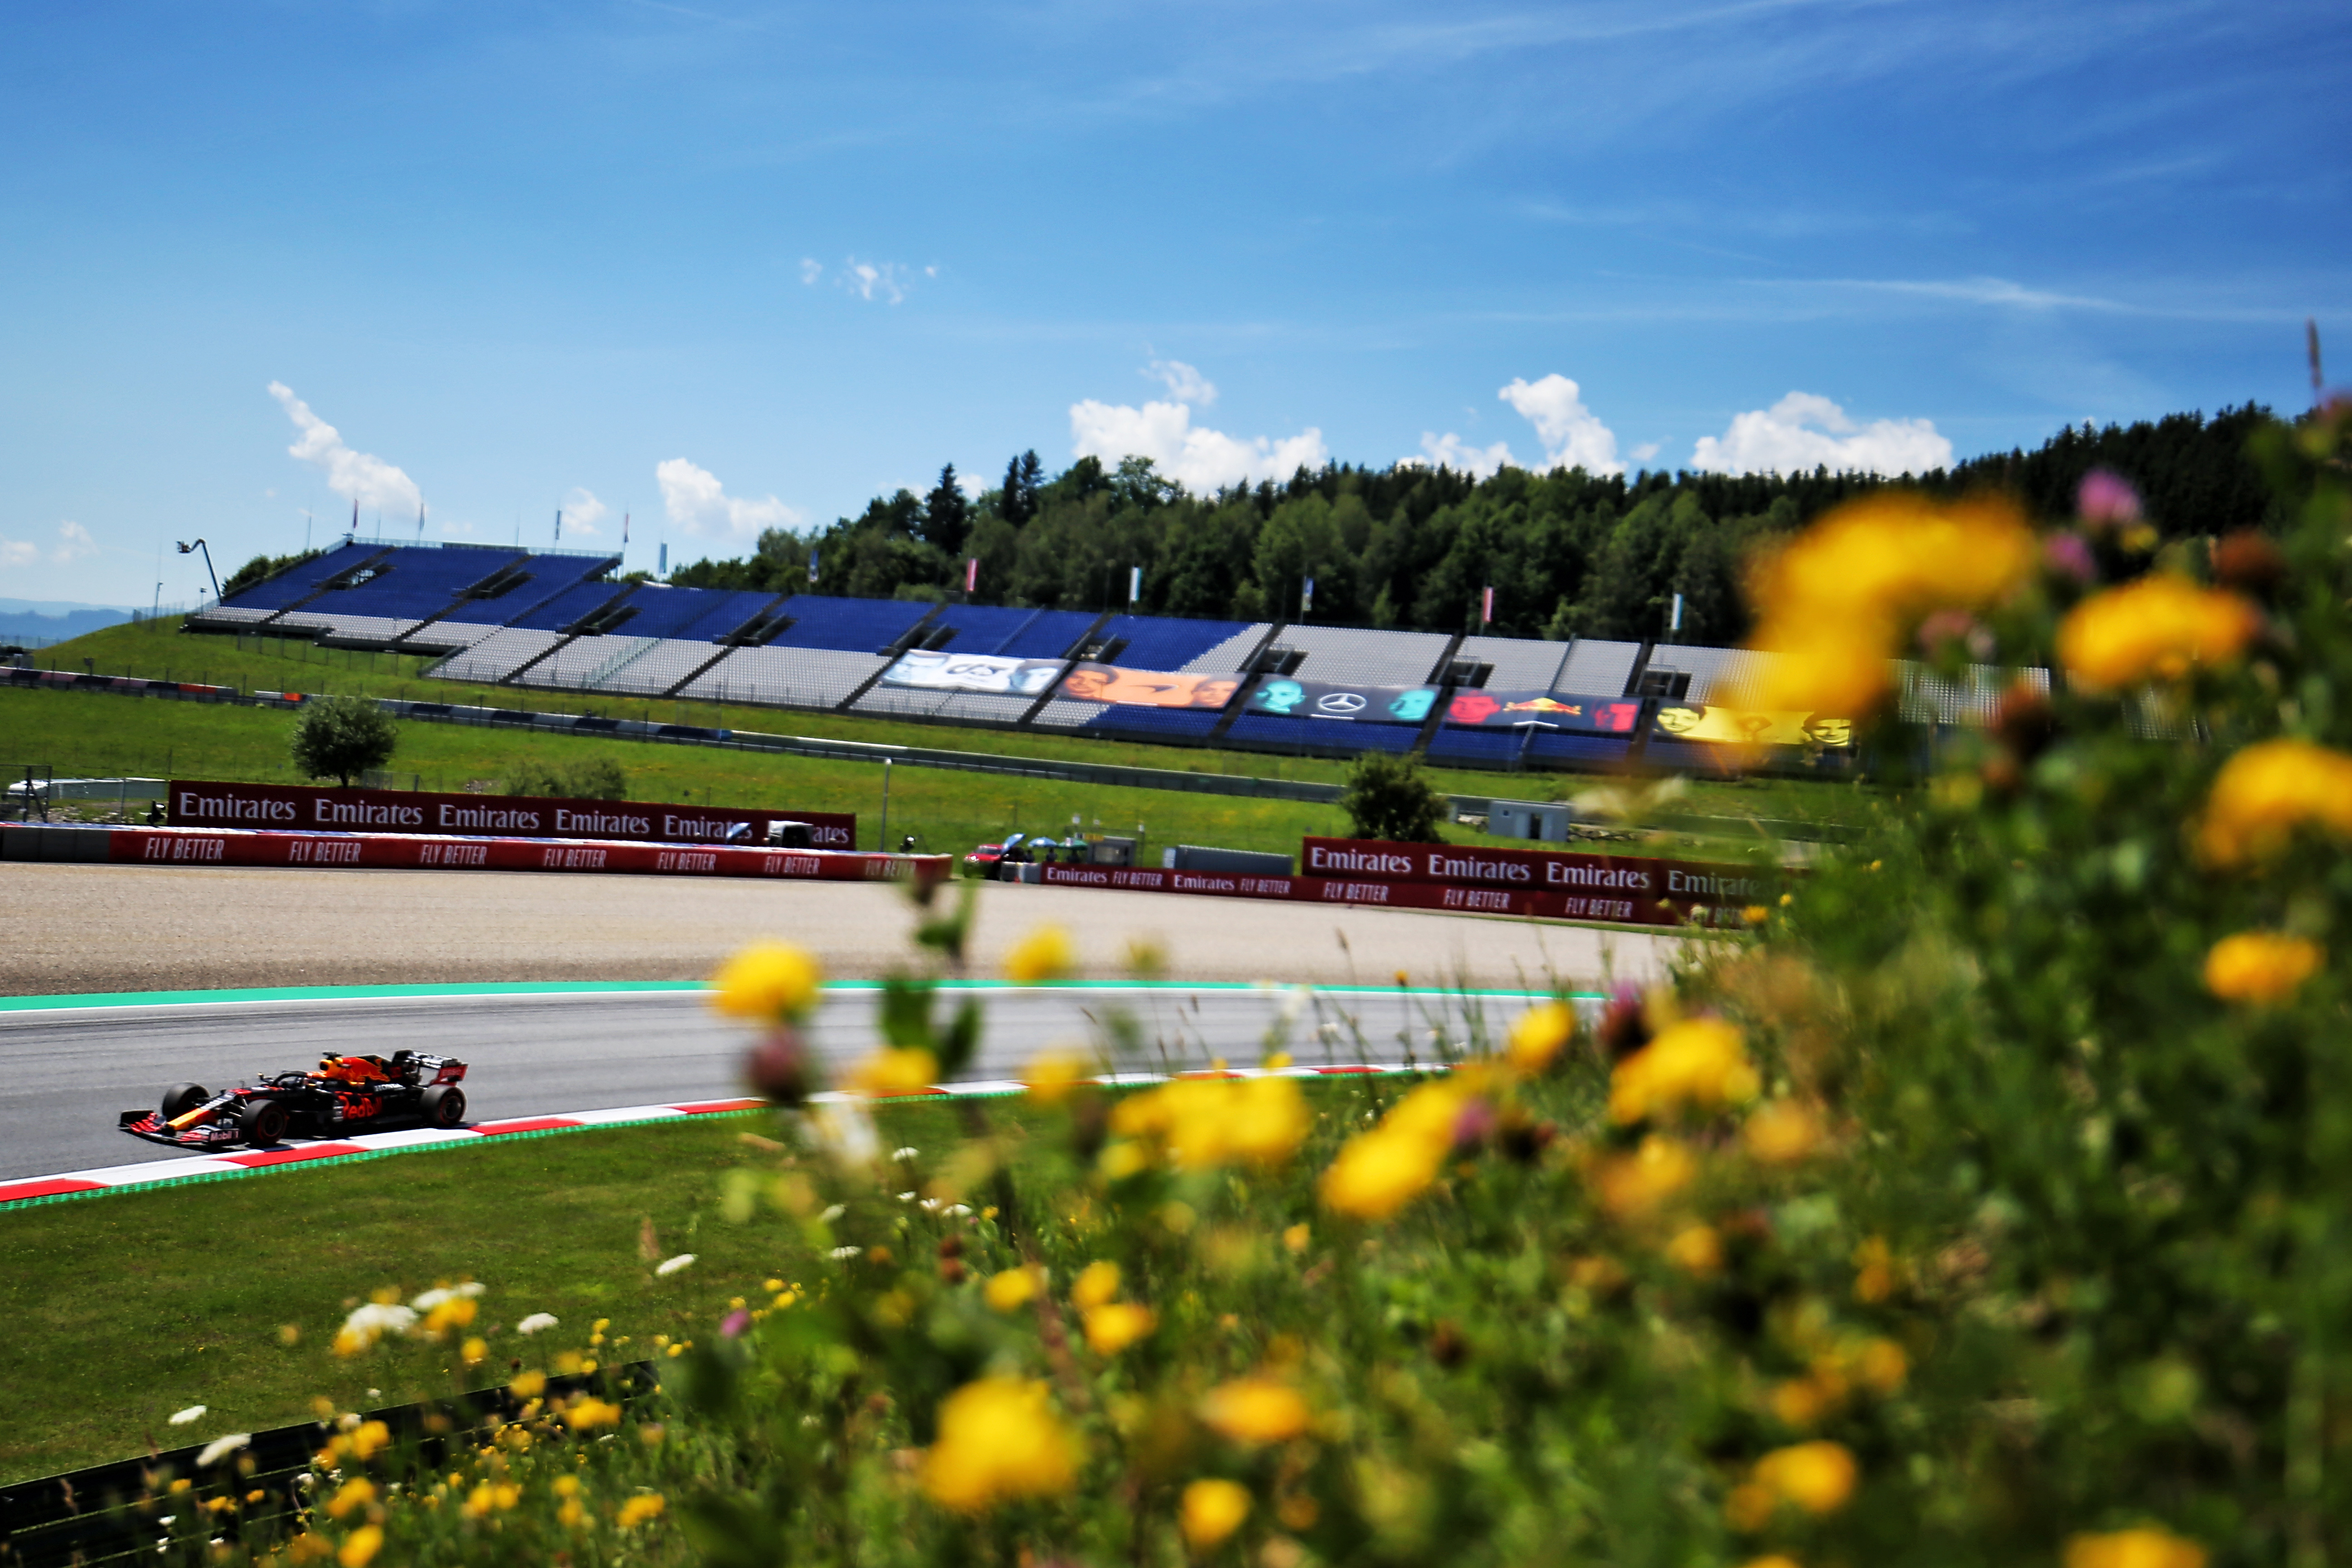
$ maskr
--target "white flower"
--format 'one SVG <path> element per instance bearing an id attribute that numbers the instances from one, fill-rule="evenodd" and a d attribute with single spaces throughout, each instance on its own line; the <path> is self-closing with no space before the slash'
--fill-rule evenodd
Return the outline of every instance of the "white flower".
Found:
<path id="1" fill-rule="evenodd" d="M 196 1405 L 183 1409 L 167 1417 L 170 1425 L 179 1426 L 191 1424 L 202 1418 L 207 1412 L 208 1407 L 203 1405 Z"/>
<path id="2" fill-rule="evenodd" d="M 542 1311 L 530 1314 L 517 1324 L 517 1332 L 525 1335 L 531 1335 L 547 1329 L 557 1327 L 560 1321 L 552 1314 Z"/>
<path id="3" fill-rule="evenodd" d="M 949 1206 L 944 1212 L 950 1215 L 960 1217 L 968 1216 L 973 1212 L 968 1205 L 958 1203 Z"/>
<path id="4" fill-rule="evenodd" d="M 896 1149 L 891 1155 L 892 1160 L 898 1162 L 910 1162 L 919 1157 L 919 1150 L 910 1146 Z"/>
<path id="5" fill-rule="evenodd" d="M 697 1259 L 698 1254 L 688 1253 L 676 1256 L 658 1264 L 655 1270 L 657 1276 L 667 1277 L 690 1267 Z"/>
<path id="6" fill-rule="evenodd" d="M 918 1195 L 917 1192 L 909 1191 L 897 1194 L 898 1200 L 903 1203 L 914 1201 Z"/>
<path id="7" fill-rule="evenodd" d="M 845 1261 L 859 1256 L 864 1249 L 857 1246 L 845 1246 L 832 1249 L 831 1256 L 835 1261 Z"/>
<path id="8" fill-rule="evenodd" d="M 226 1456 L 249 1445 L 252 1436 L 248 1433 L 236 1433 L 217 1437 L 201 1451 L 196 1459 L 197 1468 L 207 1468 Z"/>
<path id="9" fill-rule="evenodd" d="M 841 1218 L 846 1212 L 845 1205 L 835 1204 L 824 1210 L 820 1217 L 822 1222 L 828 1225 Z"/>
<path id="10" fill-rule="evenodd" d="M 348 1315 L 343 1327 L 343 1332 L 352 1335 L 362 1350 L 388 1333 L 406 1334 L 415 1325 L 419 1315 L 412 1309 L 402 1305 L 368 1302 L 355 1309 Z"/>
<path id="11" fill-rule="evenodd" d="M 862 1100 L 815 1105 L 803 1113 L 805 1126 L 814 1142 L 828 1158 L 838 1164 L 864 1166 L 871 1163 L 880 1153 L 878 1138 L 871 1116 Z"/>
<path id="12" fill-rule="evenodd" d="M 927 1212 L 937 1213 L 942 1208 L 940 1200 L 926 1198 L 920 1201 L 919 1206 Z"/>
<path id="13" fill-rule="evenodd" d="M 449 1300 L 464 1298 L 478 1298 L 483 1293 L 484 1288 L 479 1282 L 468 1281 L 453 1288 L 438 1288 L 424 1292 L 412 1300 L 410 1307 L 420 1312 L 427 1312 Z"/>

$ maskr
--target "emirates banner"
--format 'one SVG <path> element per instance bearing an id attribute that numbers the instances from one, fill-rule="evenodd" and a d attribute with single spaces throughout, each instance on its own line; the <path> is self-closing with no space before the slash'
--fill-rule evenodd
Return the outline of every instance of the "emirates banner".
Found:
<path id="1" fill-rule="evenodd" d="M 397 833 L 354 834 L 231 829 L 125 828 L 108 831 L 109 858 L 115 863 L 153 865 L 219 865 L 308 868 L 579 871 L 768 878 L 798 880 L 944 880 L 952 871 L 952 858 L 711 846 L 704 847 L 605 841 L 463 837 Z"/>
<path id="2" fill-rule="evenodd" d="M 1558 694 L 1537 690 L 1492 690 L 1475 689 L 1457 691 L 1446 706 L 1446 722 L 1455 726 L 1505 729 L 1534 723 L 1563 731 L 1607 734 L 1632 734 L 1637 728 L 1641 704 L 1638 700 Z"/>
<path id="3" fill-rule="evenodd" d="M 1740 907 L 1769 901 L 1783 889 L 1778 873 L 1739 866 L 1686 863 L 1641 857 L 1311 837 L 1302 840 L 1301 865 L 1309 874 L 1408 882 L 1510 888 L 1527 890 Z"/>
<path id="4" fill-rule="evenodd" d="M 1051 689 L 1064 667 L 1064 660 L 1012 658 L 986 655 L 918 650 L 908 651 L 882 673 L 881 683 L 890 687 L 1034 698 Z"/>
<path id="5" fill-rule="evenodd" d="M 372 833 L 486 834 L 505 837 L 587 838 L 678 843 L 764 843 L 772 821 L 807 823 L 813 847 L 843 851 L 856 848 L 856 814 L 568 799 L 174 780 L 168 786 L 167 819 L 171 826 Z"/>
<path id="6" fill-rule="evenodd" d="M 1656 733 L 1682 740 L 1736 745 L 1774 745 L 1843 748 L 1853 744 L 1853 723 L 1850 719 L 1832 717 L 1809 710 L 1746 710 L 1717 706 L 1676 704 L 1661 706 L 1654 721 Z"/>
<path id="7" fill-rule="evenodd" d="M 1064 698 L 1103 704 L 1222 710 L 1232 700 L 1244 678 L 1237 674 L 1172 673 L 1143 671 L 1107 664 L 1081 663 L 1073 667 L 1057 693 Z"/>
<path id="8" fill-rule="evenodd" d="M 1427 720 L 1440 692 L 1433 686 L 1404 688 L 1336 684 L 1279 677 L 1262 679 L 1247 697 L 1246 709 L 1248 712 L 1301 718 L 1419 725 Z"/>
<path id="9" fill-rule="evenodd" d="M 1049 865 L 1037 868 L 1044 883 L 1177 894 L 1421 910 L 1675 927 L 1692 923 L 1734 925 L 1742 923 L 1738 907 L 1694 900 L 1635 897 L 1622 889 L 1569 891 L 1313 876 L 1277 877 L 1151 869 Z"/>

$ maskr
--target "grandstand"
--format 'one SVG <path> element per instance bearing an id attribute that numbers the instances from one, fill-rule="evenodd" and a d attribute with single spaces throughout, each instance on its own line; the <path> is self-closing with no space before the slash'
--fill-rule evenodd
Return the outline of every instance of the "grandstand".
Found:
<path id="1" fill-rule="evenodd" d="M 305 637 L 337 646 L 437 654 L 426 674 L 453 680 L 646 698 L 671 698 L 1307 755 L 1422 752 L 1448 766 L 1494 769 L 1604 767 L 1637 757 L 1673 766 L 1720 766 L 1711 747 L 1652 731 L 1658 705 L 1739 709 L 1749 703 L 1770 656 L 1737 649 L 1582 638 L 1561 643 L 1507 637 L 900 600 L 865 600 L 614 582 L 619 558 L 599 552 L 353 539 L 188 617 L 189 629 Z M 912 651 L 987 660 L 1082 662 L 1136 671 L 1259 678 L 1223 708 L 1168 708 L 1076 700 L 1049 687 L 1042 696 L 889 684 L 884 672 Z M 2005 679 L 1986 668 L 1952 679 L 1907 664 L 1897 668 L 1904 717 L 1926 723 L 1982 725 Z M 1378 692 L 1348 719 L 1252 710 L 1249 694 L 1285 678 L 1313 690 Z M 1509 694 L 1510 705 L 1457 721 L 1448 704 L 1457 692 Z M 1848 766 L 1847 753 L 1790 747 L 1781 763 L 1813 770 Z M 1620 732 L 1598 732 L 1593 713 L 1630 700 Z M 1399 689 L 1435 689 L 1423 708 L 1384 709 Z"/>

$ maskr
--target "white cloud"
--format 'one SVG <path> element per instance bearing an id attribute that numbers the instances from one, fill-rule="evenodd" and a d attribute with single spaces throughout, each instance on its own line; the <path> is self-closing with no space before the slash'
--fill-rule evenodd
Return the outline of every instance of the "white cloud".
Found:
<path id="1" fill-rule="evenodd" d="M 1579 384 L 1555 372 L 1532 384 L 1517 377 L 1496 395 L 1531 422 L 1545 450 L 1543 470 L 1580 468 L 1598 476 L 1622 473 L 1624 465 L 1616 457 L 1616 436 L 1582 404 Z M 1503 442 L 1477 448 L 1451 431 L 1441 437 L 1425 431 L 1421 441 L 1425 458 L 1484 478 L 1517 462 Z"/>
<path id="2" fill-rule="evenodd" d="M 1214 404 L 1218 389 L 1193 366 L 1180 361 L 1154 359 L 1141 374 L 1162 383 L 1174 401 L 1205 407 Z"/>
<path id="3" fill-rule="evenodd" d="M 593 524 L 609 515 L 609 508 L 585 488 L 574 487 L 567 494 L 562 502 L 562 510 L 565 527 L 591 536 L 596 536 L 600 531 Z"/>
<path id="4" fill-rule="evenodd" d="M 1657 442 L 1647 442 L 1633 447 L 1628 455 L 1633 463 L 1645 463 L 1658 455 L 1662 447 L 1662 444 Z"/>
<path id="5" fill-rule="evenodd" d="M 1421 442 L 1429 464 L 1444 467 L 1483 479 L 1488 478 L 1505 467 L 1517 465 L 1506 443 L 1499 441 L 1485 448 L 1473 447 L 1450 431 L 1443 437 L 1425 432 Z"/>
<path id="6" fill-rule="evenodd" d="M 910 269 L 898 263 L 865 263 L 851 256 L 839 278 L 843 286 L 866 301 L 882 300 L 894 305 L 904 301 L 911 276 Z"/>
<path id="7" fill-rule="evenodd" d="M 1237 483 L 1288 478 L 1299 468 L 1319 468 L 1330 460 L 1319 429 L 1312 426 L 1297 436 L 1277 441 L 1267 437 L 1242 438 L 1191 424 L 1192 409 L 1181 402 L 1148 402 L 1141 407 L 1108 405 L 1089 399 L 1070 406 L 1074 456 L 1095 457 L 1113 465 L 1129 455 L 1150 458 L 1160 473 L 1201 494 Z"/>
<path id="8" fill-rule="evenodd" d="M 302 434 L 289 449 L 289 455 L 318 467 L 326 474 L 330 489 L 366 509 L 396 515 L 411 515 L 423 504 L 420 488 L 401 469 L 371 454 L 354 451 L 344 443 L 337 429 L 322 421 L 285 384 L 272 381 L 268 389 Z"/>
<path id="9" fill-rule="evenodd" d="M 77 521 L 66 521 L 57 529 L 58 543 L 45 550 L 37 542 L 0 539 L 0 566 L 26 567 L 39 563 L 44 558 L 55 565 L 67 565 L 80 558 L 98 552 L 100 547 L 86 528 Z"/>
<path id="10" fill-rule="evenodd" d="M 717 538 L 747 535 L 770 527 L 797 529 L 803 521 L 803 514 L 774 497 L 753 500 L 727 495 L 716 475 L 680 457 L 657 464 L 656 475 L 670 521 L 690 535 Z"/>
<path id="11" fill-rule="evenodd" d="M 1546 451 L 1546 468 L 1581 468 L 1596 476 L 1621 473 L 1624 465 L 1617 458 L 1615 435 L 1582 404 L 1578 383 L 1555 373 L 1531 384 L 1517 378 L 1496 395 L 1533 424 Z"/>
<path id="12" fill-rule="evenodd" d="M 801 279 L 804 285 L 814 285 L 821 279 L 824 272 L 824 265 L 812 258 L 803 258 L 799 264 Z"/>
<path id="13" fill-rule="evenodd" d="M 1693 466 L 1700 470 L 1738 474 L 1799 472 L 1817 468 L 1893 476 L 1950 467 L 1954 454 L 1951 443 L 1927 420 L 1879 420 L 1858 426 L 1838 405 L 1820 395 L 1793 391 L 1770 408 L 1737 414 L 1723 437 L 1700 437 L 1694 451 Z"/>

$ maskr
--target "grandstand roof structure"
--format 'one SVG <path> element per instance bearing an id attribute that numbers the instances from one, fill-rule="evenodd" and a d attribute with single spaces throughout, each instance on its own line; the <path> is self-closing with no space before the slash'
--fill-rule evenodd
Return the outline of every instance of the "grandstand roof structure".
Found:
<path id="1" fill-rule="evenodd" d="M 1607 768 L 1640 752 L 1657 763 L 1710 765 L 1707 747 L 1650 732 L 1659 707 L 1738 710 L 1772 656 L 1738 649 L 1584 638 L 1559 642 L 1440 633 L 678 587 L 612 579 L 620 558 L 604 553 L 353 539 L 189 616 L 190 630 L 299 637 L 341 646 L 438 655 L 427 676 L 520 688 L 725 702 L 1316 755 L 1417 752 L 1451 767 Z M 1243 678 L 1216 689 L 1222 706 L 1150 706 L 1075 700 L 1060 681 L 1079 662 L 1172 677 Z M 1904 717 L 1927 722 L 1983 724 L 2006 677 L 1987 668 L 1953 679 L 1899 665 Z M 910 654 L 984 673 L 1042 668 L 1037 690 L 912 685 L 891 666 Z M 1619 733 L 1556 721 L 1598 705 L 1627 716 Z M 1496 694 L 1482 718 L 1461 721 L 1460 691 Z M 1843 768 L 1848 760 L 1811 746 L 1801 764 L 1809 770 Z M 1403 694 L 1384 712 L 1364 705 L 1364 694 Z"/>

